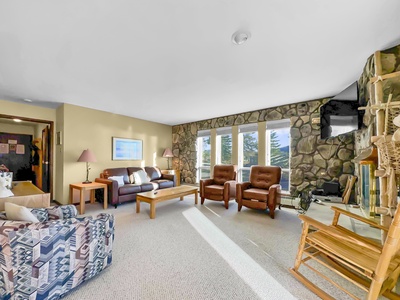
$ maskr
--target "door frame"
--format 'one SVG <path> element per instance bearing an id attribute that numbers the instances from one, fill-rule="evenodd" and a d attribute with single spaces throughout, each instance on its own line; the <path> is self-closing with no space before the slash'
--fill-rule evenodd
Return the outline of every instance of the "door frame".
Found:
<path id="1" fill-rule="evenodd" d="M 53 179 L 54 153 L 54 147 L 53 145 L 55 141 L 54 138 L 54 121 L 39 119 L 30 118 L 12 115 L 0 114 L 0 118 L 9 119 L 19 119 L 25 121 L 40 123 L 50 125 L 50 132 L 49 132 L 51 139 L 50 147 L 49 151 L 50 157 L 49 165 L 50 189 L 50 199 L 53 199 Z"/>

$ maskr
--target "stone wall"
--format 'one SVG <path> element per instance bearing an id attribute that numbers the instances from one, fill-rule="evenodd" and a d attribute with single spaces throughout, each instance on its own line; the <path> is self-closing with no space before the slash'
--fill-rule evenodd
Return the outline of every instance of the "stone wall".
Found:
<path id="1" fill-rule="evenodd" d="M 319 118 L 319 109 L 321 105 L 327 102 L 329 98 L 310 101 L 265 109 L 190 123 L 173 126 L 173 149 L 174 156 L 173 163 L 175 167 L 181 169 L 181 182 L 192 184 L 196 183 L 196 147 L 197 131 L 222 127 L 283 119 L 291 119 L 291 186 L 290 191 L 293 196 L 305 190 L 312 190 L 321 186 L 324 181 L 338 180 L 343 189 L 346 183 L 347 175 L 354 171 L 354 166 L 351 161 L 354 149 L 353 145 L 354 141 L 353 134 L 344 135 L 339 138 L 332 138 L 325 140 L 319 139 L 320 133 L 319 124 L 312 124 L 312 118 Z"/>

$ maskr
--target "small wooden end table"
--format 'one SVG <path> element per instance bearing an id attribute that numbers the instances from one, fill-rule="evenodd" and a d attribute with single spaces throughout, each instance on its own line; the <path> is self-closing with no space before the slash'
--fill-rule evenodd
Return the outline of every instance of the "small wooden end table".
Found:
<path id="1" fill-rule="evenodd" d="M 108 193 L 107 184 L 95 182 L 94 182 L 86 184 L 82 183 L 78 183 L 70 184 L 70 188 L 69 192 L 70 198 L 69 200 L 70 204 L 73 204 L 73 189 L 81 190 L 80 191 L 80 202 L 79 213 L 84 215 L 85 211 L 85 201 L 84 197 L 85 191 L 90 190 L 90 202 L 91 204 L 95 202 L 95 198 L 94 195 L 95 189 L 103 188 L 104 190 L 104 209 L 107 209 L 108 205 Z"/>
<path id="2" fill-rule="evenodd" d="M 191 194 L 195 194 L 195 204 L 199 203 L 198 202 L 198 187 L 188 186 L 176 186 L 178 187 L 164 188 L 166 189 L 157 190 L 146 192 L 138 193 L 136 199 L 136 213 L 140 213 L 140 202 L 142 201 L 150 204 L 150 218 L 153 219 L 155 218 L 155 213 L 156 203 L 165 201 L 173 199 L 178 198 L 182 201 L 184 197 Z"/>

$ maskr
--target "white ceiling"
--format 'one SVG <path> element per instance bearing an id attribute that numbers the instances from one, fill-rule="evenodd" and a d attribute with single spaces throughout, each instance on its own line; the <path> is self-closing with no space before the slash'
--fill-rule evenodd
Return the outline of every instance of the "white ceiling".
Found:
<path id="1" fill-rule="evenodd" d="M 375 51 L 384 49 L 400 43 L 400 0 L 242 0 L 60 0 L 14 1 L 0 0 L 0 99 L 18 101 L 28 97 L 37 105 L 54 105 L 68 103 L 171 125 L 194 121 L 335 95 L 359 78 L 367 58 Z M 251 38 L 241 46 L 231 43 L 231 36 L 237 29 L 251 32 Z"/>

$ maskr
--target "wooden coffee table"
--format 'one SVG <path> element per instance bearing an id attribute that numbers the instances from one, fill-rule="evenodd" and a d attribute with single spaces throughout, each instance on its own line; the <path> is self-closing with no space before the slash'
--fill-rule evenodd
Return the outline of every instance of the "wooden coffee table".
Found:
<path id="1" fill-rule="evenodd" d="M 195 194 L 195 204 L 199 203 L 198 202 L 198 187 L 188 186 L 178 186 L 175 187 L 146 192 L 138 193 L 136 199 L 136 213 L 140 213 L 140 202 L 142 201 L 150 204 L 150 218 L 153 219 L 155 218 L 155 209 L 157 203 L 177 198 L 179 197 L 182 202 L 183 197 L 191 194 Z"/>

